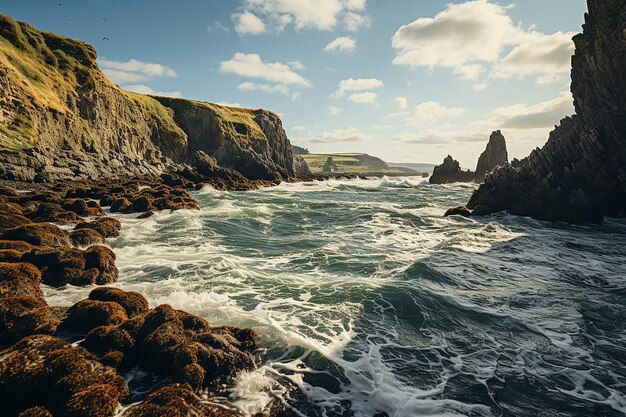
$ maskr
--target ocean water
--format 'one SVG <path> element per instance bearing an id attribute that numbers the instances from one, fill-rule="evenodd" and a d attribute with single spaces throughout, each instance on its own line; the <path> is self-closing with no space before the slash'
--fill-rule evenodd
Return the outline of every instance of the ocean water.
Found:
<path id="1" fill-rule="evenodd" d="M 259 369 L 240 375 L 236 386 L 217 400 L 248 414 L 258 412 L 274 401 L 284 402 L 294 416 L 626 416 L 626 222 L 613 220 L 592 227 L 554 224 L 501 214 L 479 219 L 441 216 L 447 207 L 467 202 L 474 185 L 430 185 L 420 178 L 382 178 L 365 180 L 332 180 L 324 182 L 287 184 L 251 192 L 218 192 L 207 187 L 195 194 L 203 210 L 160 213 L 145 221 L 117 214 L 124 224 L 122 235 L 110 243 L 117 254 L 121 288 L 142 292 L 153 306 L 165 303 L 201 316 L 213 324 L 252 327 L 261 334 Z M 86 296 L 90 289 L 72 288 L 62 290 L 46 289 L 49 303 L 66 306 Z"/>

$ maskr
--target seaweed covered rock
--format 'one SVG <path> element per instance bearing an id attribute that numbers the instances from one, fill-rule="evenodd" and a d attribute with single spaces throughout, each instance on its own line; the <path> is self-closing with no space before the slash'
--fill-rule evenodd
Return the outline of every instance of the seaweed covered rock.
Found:
<path id="1" fill-rule="evenodd" d="M 83 222 L 76 225 L 75 230 L 86 229 L 90 229 L 94 230 L 99 233 L 102 237 L 107 238 L 119 237 L 121 230 L 121 224 L 119 220 L 114 219 L 110 217 L 101 217 L 94 221 L 90 222 Z"/>
<path id="2" fill-rule="evenodd" d="M 201 400 L 187 384 L 172 384 L 164 387 L 160 388 L 149 394 L 145 401 L 130 407 L 123 415 L 125 417 L 160 417 L 165 416 L 188 417 L 208 416 L 215 417 L 235 417 L 239 414 L 213 404 L 209 404 Z"/>
<path id="3" fill-rule="evenodd" d="M 0 263 L 0 297 L 19 296 L 32 296 L 39 297 L 43 296 L 40 286 L 42 274 L 33 264 L 21 262 L 23 263 Z"/>
<path id="4" fill-rule="evenodd" d="M 73 245 L 77 247 L 87 247 L 96 244 L 106 244 L 106 240 L 97 230 L 88 228 L 79 229 L 73 230 L 70 234 L 70 240 Z"/>
<path id="5" fill-rule="evenodd" d="M 193 388 L 197 388 L 226 383 L 239 371 L 252 368 L 254 364 L 252 352 L 256 346 L 256 335 L 253 330 L 224 327 L 212 327 L 203 319 L 175 309 L 167 305 L 162 305 L 148 312 L 136 316 L 116 326 L 97 327 L 88 334 L 81 345 L 103 357 L 113 353 L 121 367 L 128 368 L 138 364 L 142 369 L 170 378 L 175 381 L 189 383 Z"/>
<path id="6" fill-rule="evenodd" d="M 138 293 L 130 291 L 124 291 L 116 288 L 108 287 L 99 287 L 91 291 L 89 295 L 89 299 L 92 300 L 116 302 L 124 308 L 128 317 L 132 318 L 149 310 L 148 303 L 144 296 Z"/>
<path id="7" fill-rule="evenodd" d="M 40 246 L 67 246 L 69 243 L 69 233 L 55 225 L 47 223 L 32 223 L 6 230 L 0 233 L 0 240 L 13 240 L 24 241 L 33 245 Z"/>
<path id="8" fill-rule="evenodd" d="M 119 304 L 115 302 L 103 301 L 87 299 L 77 303 L 68 309 L 66 316 L 60 327 L 61 330 L 85 334 L 97 327 L 111 325 L 116 325 L 122 323 L 128 319 L 125 309 Z"/>
<path id="9" fill-rule="evenodd" d="M 90 354 L 82 348 L 73 347 L 68 343 L 55 337 L 44 335 L 29 336 L 4 351 L 0 351 L 0 402 L 4 414 L 15 415 L 35 407 L 43 407 L 54 415 L 65 415 L 79 417 L 113 417 L 120 401 L 128 394 L 128 388 L 123 378 L 111 368 L 101 364 Z"/>

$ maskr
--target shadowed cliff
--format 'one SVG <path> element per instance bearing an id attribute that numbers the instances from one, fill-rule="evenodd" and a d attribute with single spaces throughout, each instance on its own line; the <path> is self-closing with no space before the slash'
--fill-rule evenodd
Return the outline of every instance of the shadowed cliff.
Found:
<path id="1" fill-rule="evenodd" d="M 485 182 L 470 199 L 469 208 L 481 206 L 481 211 L 492 212 L 506 210 L 510 213 L 555 221 L 582 222 L 600 222 L 604 216 L 623 216 L 626 211 L 626 2 L 622 0 L 588 0 L 589 13 L 585 15 L 583 33 L 574 37 L 576 51 L 572 59 L 571 86 L 576 112 L 574 116 L 565 118 L 551 134 L 545 146 L 532 152 L 527 158 L 499 168 L 487 175 Z"/>
<path id="2" fill-rule="evenodd" d="M 187 100 L 153 97 L 124 91 L 110 81 L 97 67 L 95 48 L 82 42 L 38 30 L 29 25 L 0 14 L 0 179 L 27 181 L 53 181 L 66 178 L 82 179 L 156 173 L 167 171 L 192 160 L 194 152 L 200 150 L 214 157 L 220 165 L 237 170 L 250 179 L 280 179 L 308 173 L 307 167 L 294 159 L 290 144 L 278 116 L 270 111 L 234 108 Z"/>

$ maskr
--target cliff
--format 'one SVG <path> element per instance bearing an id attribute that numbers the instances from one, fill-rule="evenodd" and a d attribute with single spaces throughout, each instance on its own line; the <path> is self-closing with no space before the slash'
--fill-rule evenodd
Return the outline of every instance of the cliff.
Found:
<path id="1" fill-rule="evenodd" d="M 571 86 L 576 112 L 574 116 L 565 118 L 550 135 L 548 141 L 543 148 L 535 150 L 526 158 L 495 170 L 485 178 L 485 182 L 471 197 L 468 207 L 473 208 L 481 206 L 481 212 L 507 211 L 513 214 L 524 215 L 552 221 L 583 222 L 601 222 L 604 216 L 624 216 L 626 204 L 626 100 L 626 3 L 622 0 L 588 0 L 588 8 L 582 33 L 574 37 L 576 49 L 572 59 Z"/>
<path id="2" fill-rule="evenodd" d="M 492 132 L 485 150 L 480 156 L 477 163 L 477 167 L 475 173 L 475 180 L 478 182 L 482 182 L 486 174 L 492 171 L 496 167 L 505 165 L 508 161 L 508 154 L 506 146 L 506 141 L 500 130 Z"/>
<path id="3" fill-rule="evenodd" d="M 430 184 L 442 184 L 460 182 L 472 182 L 474 179 L 474 174 L 471 170 L 464 171 L 462 170 L 458 161 L 453 159 L 449 154 L 444 160 L 442 164 L 434 167 L 433 173 L 429 180 Z"/>
<path id="4" fill-rule="evenodd" d="M 97 67 L 95 48 L 82 42 L 44 32 L 0 14 L 0 179 L 27 181 L 51 181 L 67 178 L 83 179 L 157 173 L 172 169 L 191 161 L 195 151 L 202 150 L 226 167 L 235 169 L 250 179 L 279 179 L 308 173 L 299 159 L 295 165 L 291 147 L 278 116 L 269 111 L 233 108 L 187 100 L 153 97 L 124 91 L 110 81 Z"/>

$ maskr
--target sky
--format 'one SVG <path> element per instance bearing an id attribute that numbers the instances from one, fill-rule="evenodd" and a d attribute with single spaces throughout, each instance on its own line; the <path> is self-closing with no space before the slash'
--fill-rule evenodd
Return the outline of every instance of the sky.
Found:
<path id="1" fill-rule="evenodd" d="M 569 86 L 570 57 L 574 49 L 571 37 L 580 31 L 586 6 L 584 0 L 178 0 L 0 0 L 0 12 L 44 30 L 79 39 L 96 46 L 99 65 L 111 80 L 123 88 L 144 93 L 175 96 L 230 105 L 269 109 L 280 115 L 291 142 L 316 153 L 365 152 L 392 162 L 440 162 L 449 153 L 465 167 L 473 168 L 492 131 L 500 129 L 507 139 L 510 157 L 524 158 L 534 147 L 541 147 L 561 118 L 574 113 Z"/>

